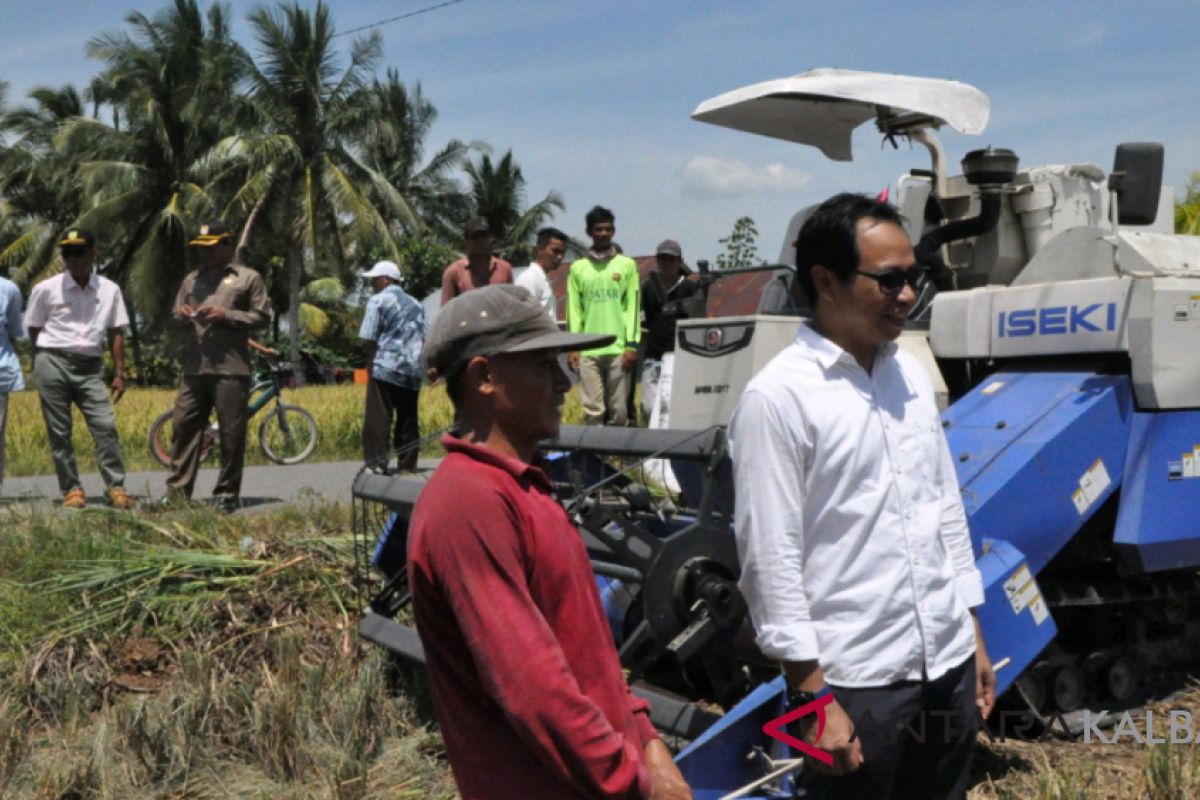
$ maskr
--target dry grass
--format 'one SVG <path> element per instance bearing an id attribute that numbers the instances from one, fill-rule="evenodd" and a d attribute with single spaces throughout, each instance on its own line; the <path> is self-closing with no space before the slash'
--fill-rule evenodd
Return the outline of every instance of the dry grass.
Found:
<path id="1" fill-rule="evenodd" d="M 1149 800 L 1200 800 L 1200 744 L 1139 744 L 1126 735 L 1116 744 L 1087 743 L 1055 739 L 1042 742 L 999 741 L 981 744 L 977 757 L 977 783 L 969 794 L 969 800 L 1126 800 L 1131 797 Z M 1156 738 L 1169 739 L 1167 709 L 1187 709 L 1192 713 L 1193 725 L 1200 723 L 1200 687 L 1195 687 L 1166 702 L 1152 705 Z"/>
<path id="2" fill-rule="evenodd" d="M 255 517 L 226 517 L 195 510 L 150 518 L 108 513 L 60 514 L 12 507 L 5 510 L 0 545 L 0 761 L 0 797 L 36 800 L 144 798 L 329 798 L 333 800 L 453 796 L 439 738 L 414 711 L 415 690 L 401 683 L 384 653 L 361 645 L 354 632 L 358 594 L 352 575 L 347 513 L 342 506 L 313 505 Z"/>

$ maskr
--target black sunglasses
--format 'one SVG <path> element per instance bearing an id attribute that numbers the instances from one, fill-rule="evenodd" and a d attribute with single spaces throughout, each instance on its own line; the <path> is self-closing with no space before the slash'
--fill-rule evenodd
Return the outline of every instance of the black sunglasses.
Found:
<path id="1" fill-rule="evenodd" d="M 857 274 L 876 281 L 882 292 L 889 294 L 898 294 L 906 284 L 919 294 L 929 280 L 928 270 L 921 267 L 914 267 L 909 269 L 897 268 L 888 269 L 882 272 L 875 273 L 858 270 Z"/>
<path id="2" fill-rule="evenodd" d="M 60 253 L 64 259 L 68 259 L 87 256 L 89 248 L 85 246 L 75 245 L 68 245 L 60 248 Z"/>

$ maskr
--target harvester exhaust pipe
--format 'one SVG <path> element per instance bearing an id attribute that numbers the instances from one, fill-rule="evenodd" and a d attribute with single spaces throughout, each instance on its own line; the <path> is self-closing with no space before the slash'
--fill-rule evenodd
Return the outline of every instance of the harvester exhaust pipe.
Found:
<path id="1" fill-rule="evenodd" d="M 989 148 L 969 152 L 962 160 L 963 174 L 968 183 L 980 189 L 980 211 L 977 216 L 950 222 L 925 234 L 917 244 L 915 250 L 917 263 L 929 265 L 931 276 L 938 290 L 953 289 L 953 274 L 938 254 L 938 250 L 945 244 L 990 232 L 1000 219 L 1002 189 L 1016 178 L 1018 156 L 1009 149 Z"/>

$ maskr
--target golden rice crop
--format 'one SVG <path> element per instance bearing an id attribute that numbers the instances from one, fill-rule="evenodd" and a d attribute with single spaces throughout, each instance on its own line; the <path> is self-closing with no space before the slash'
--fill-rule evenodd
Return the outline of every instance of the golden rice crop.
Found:
<path id="1" fill-rule="evenodd" d="M 319 444 L 311 459 L 317 461 L 359 460 L 362 456 L 361 433 L 365 386 L 360 384 L 310 386 L 284 390 L 284 402 L 306 408 L 317 422 L 320 434 Z M 9 402 L 5 474 L 12 476 L 50 474 L 54 471 L 36 391 L 12 393 Z M 115 407 L 117 426 L 123 449 L 126 469 L 131 472 L 162 469 L 149 453 L 148 430 L 157 416 L 174 405 L 175 391 L 170 389 L 132 387 Z M 452 407 L 441 385 L 423 387 L 419 401 L 421 436 L 433 435 L 449 426 L 452 419 Z M 76 409 L 73 439 L 80 470 L 85 473 L 97 471 L 92 442 L 81 416 Z M 268 464 L 259 448 L 257 430 L 262 418 L 274 403 L 250 420 L 247 464 Z M 571 391 L 564 406 L 564 421 L 577 423 L 581 416 L 576 390 Z M 425 450 L 430 454 L 440 451 L 435 440 Z"/>

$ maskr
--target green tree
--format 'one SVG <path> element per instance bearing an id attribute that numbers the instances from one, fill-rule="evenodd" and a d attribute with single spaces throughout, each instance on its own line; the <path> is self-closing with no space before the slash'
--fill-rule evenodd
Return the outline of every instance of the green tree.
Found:
<path id="1" fill-rule="evenodd" d="M 0 128 L 13 142 L 0 150 L 0 216 L 3 220 L 0 244 L 0 262 L 8 266 L 14 281 L 26 288 L 58 266 L 57 243 L 59 233 L 77 220 L 85 204 L 75 176 L 75 159 L 55 142 L 62 125 L 82 113 L 83 101 L 75 88 L 68 85 L 58 89 L 40 87 L 30 92 L 27 104 L 0 116 Z"/>
<path id="2" fill-rule="evenodd" d="M 753 220 L 749 217 L 743 216 L 736 221 L 730 236 L 718 240 L 725 248 L 724 252 L 718 255 L 716 261 L 716 267 L 720 270 L 739 269 L 752 266 L 759 261 L 756 245 L 756 241 L 758 234 Z"/>
<path id="3" fill-rule="evenodd" d="M 248 18 L 259 46 L 256 60 L 250 67 L 250 101 L 256 115 L 253 132 L 225 142 L 224 151 L 230 163 L 246 163 L 247 175 L 234 200 L 234 206 L 250 214 L 242 241 L 249 239 L 254 221 L 264 206 L 272 205 L 284 212 L 290 233 L 286 257 L 290 359 L 299 360 L 300 334 L 300 291 L 306 275 L 315 277 L 317 255 L 326 253 L 337 262 L 325 271 L 346 274 L 349 255 L 375 242 L 394 255 L 396 248 L 381 208 L 401 209 L 403 200 L 382 175 L 359 157 L 356 148 L 376 109 L 368 82 L 371 67 L 381 55 L 378 33 L 352 41 L 348 65 L 342 70 L 334 43 L 334 27 L 329 8 L 320 1 L 312 11 L 292 3 L 275 10 L 259 8 Z"/>
<path id="4" fill-rule="evenodd" d="M 372 87 L 374 112 L 362 139 L 362 149 L 365 162 L 378 172 L 396 192 L 378 200 L 392 230 L 407 236 L 430 234 L 445 241 L 456 241 L 459 235 L 458 224 L 469 215 L 470 199 L 453 175 L 465 164 L 471 149 L 481 146 L 452 139 L 423 164 L 426 140 L 437 115 L 435 107 L 423 94 L 419 83 L 409 87 L 402 82 L 396 72 L 389 69 L 384 80 L 375 82 Z"/>
<path id="5" fill-rule="evenodd" d="M 228 11 L 216 4 L 203 15 L 195 0 L 177 0 L 151 18 L 136 12 L 125 17 L 130 30 L 102 34 L 89 42 L 88 53 L 106 64 L 91 94 L 108 99 L 114 106 L 113 123 L 81 115 L 66 123 L 59 142 L 80 159 L 76 175 L 88 204 L 79 223 L 103 233 L 104 245 L 113 255 L 110 277 L 121 283 L 137 314 L 152 324 L 163 322 L 173 304 L 174 292 L 188 267 L 186 243 L 199 223 L 219 210 L 219 202 L 211 190 L 221 178 L 212 171 L 210 152 L 229 130 L 229 111 L 236 107 L 233 90 L 242 73 L 245 55 L 232 39 Z M 212 113 L 218 107 L 228 113 Z"/>
<path id="6" fill-rule="evenodd" d="M 553 217 L 555 210 L 565 210 L 565 204 L 557 192 L 551 191 L 540 201 L 525 209 L 525 179 L 510 150 L 497 162 L 493 163 L 488 153 L 482 154 L 477 162 L 467 162 L 466 169 L 475 214 L 486 218 L 500 253 L 515 263 L 526 263 L 532 259 L 536 232 Z"/>
<path id="7" fill-rule="evenodd" d="M 1193 171 L 1188 178 L 1183 199 L 1177 200 L 1175 210 L 1175 232 L 1179 234 L 1192 235 L 1200 235 L 1200 171 Z"/>

